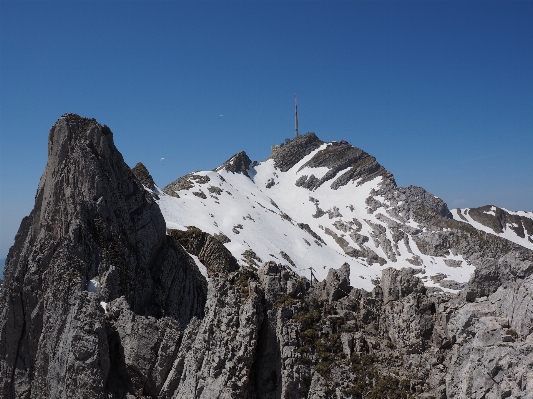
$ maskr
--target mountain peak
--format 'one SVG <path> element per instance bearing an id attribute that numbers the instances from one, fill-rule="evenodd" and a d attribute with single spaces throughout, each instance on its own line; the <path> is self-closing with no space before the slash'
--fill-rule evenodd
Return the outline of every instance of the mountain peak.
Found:
<path id="1" fill-rule="evenodd" d="M 111 131 L 94 120 L 67 113 L 53 125 L 49 134 L 48 161 L 38 187 L 33 211 L 22 222 L 6 262 L 5 284 L 0 295 L 0 347 L 6 350 L 0 366 L 10 378 L 0 378 L 0 393 L 7 398 L 27 396 L 45 392 L 51 397 L 74 397 L 83 391 L 87 397 L 104 397 L 103 391 L 123 392 L 127 389 L 114 381 L 132 381 L 133 375 L 125 376 L 119 358 L 111 353 L 107 333 L 119 337 L 123 328 L 117 320 L 105 321 L 108 304 L 116 303 L 129 318 L 161 319 L 166 317 L 172 325 L 185 325 L 194 317 L 202 317 L 208 286 L 191 257 L 166 234 L 165 222 L 158 206 L 135 179 L 113 142 Z M 73 337 L 86 345 L 82 357 L 78 345 L 71 345 Z M 71 375 L 76 384 L 72 384 L 58 375 Z M 112 397 L 125 397 L 122 393 Z M 62 348 L 51 351 L 47 348 Z"/>
<path id="2" fill-rule="evenodd" d="M 261 163 L 252 163 L 245 152 L 239 152 L 214 171 L 199 171 L 183 176 L 155 195 L 150 189 L 154 181 L 141 162 L 130 170 L 113 144 L 111 130 L 92 119 L 66 113 L 50 130 L 49 159 L 38 189 L 34 211 L 24 219 L 7 258 L 5 286 L 0 290 L 0 370 L 0 393 L 8 399 L 30 396 L 115 398 L 129 397 L 332 397 L 332 386 L 344 397 L 407 397 L 415 393 L 425 397 L 462 397 L 473 386 L 480 386 L 487 397 L 525 397 L 530 393 L 531 335 L 533 299 L 533 213 L 508 211 L 494 206 L 449 211 L 444 201 L 420 187 L 397 187 L 391 175 L 370 155 L 344 141 L 327 143 L 310 133 L 273 147 L 273 156 Z M 496 373 L 486 373 L 483 364 L 496 364 Z"/>
<path id="3" fill-rule="evenodd" d="M 283 172 L 287 171 L 307 155 L 321 146 L 323 143 L 316 135 L 314 132 L 310 132 L 297 137 L 291 140 L 287 140 L 286 142 L 272 147 L 272 153 L 269 158 L 273 159 L 275 167 Z"/>
<path id="4" fill-rule="evenodd" d="M 250 177 L 248 172 L 252 163 L 252 162 L 246 153 L 247 152 L 241 151 L 222 164 L 221 166 L 215 169 L 215 171 L 226 170 L 233 173 L 241 173 L 248 177 Z"/>
<path id="5" fill-rule="evenodd" d="M 153 179 L 148 170 L 143 163 L 139 162 L 138 162 L 134 168 L 132 168 L 132 171 L 136 178 L 147 188 L 151 190 L 155 190 L 155 184 Z"/>

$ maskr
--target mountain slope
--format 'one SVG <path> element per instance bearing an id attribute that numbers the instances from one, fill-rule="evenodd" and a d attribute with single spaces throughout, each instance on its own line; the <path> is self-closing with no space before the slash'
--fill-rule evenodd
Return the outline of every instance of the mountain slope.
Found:
<path id="1" fill-rule="evenodd" d="M 533 212 L 526 212 L 522 211 L 516 212 L 511 211 L 491 205 L 481 207 L 477 208 L 455 209 L 451 211 L 455 220 L 466 222 L 475 228 L 506 239 L 527 248 L 533 250 Z"/>
<path id="2" fill-rule="evenodd" d="M 252 163 L 244 152 L 237 154 L 214 171 L 196 172 L 180 178 L 163 189 L 158 202 L 169 229 L 183 229 L 187 226 L 195 226 L 213 235 L 223 235 L 227 241 L 225 245 L 241 263 L 256 266 L 266 261 L 281 262 L 299 274 L 310 278 L 312 272 L 320 280 L 326 278 L 329 267 L 339 267 L 346 262 L 350 267 L 351 285 L 369 290 L 373 288 L 372 280 L 380 276 L 384 265 L 398 268 L 419 267 L 425 284 L 457 292 L 470 278 L 475 268 L 473 254 L 460 248 L 443 248 L 427 251 L 426 239 L 431 230 L 445 237 L 450 229 L 458 229 L 457 222 L 453 227 L 453 215 L 443 201 L 418 187 L 397 187 L 391 174 L 365 152 L 346 143 L 324 143 L 313 134 L 306 134 L 273 150 L 271 157 L 260 163 Z M 445 226 L 436 226 L 432 221 L 436 215 Z"/>

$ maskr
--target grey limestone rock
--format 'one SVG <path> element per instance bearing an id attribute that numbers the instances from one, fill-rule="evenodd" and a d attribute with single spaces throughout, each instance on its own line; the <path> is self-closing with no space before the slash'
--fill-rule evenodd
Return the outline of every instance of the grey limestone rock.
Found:
<path id="1" fill-rule="evenodd" d="M 301 229 L 305 231 L 311 235 L 315 240 L 317 240 L 323 244 L 325 244 L 325 243 L 321 237 L 312 230 L 308 224 L 304 223 L 297 223 L 297 226 Z"/>
<path id="2" fill-rule="evenodd" d="M 349 265 L 345 263 L 338 269 L 329 269 L 328 275 L 325 281 L 324 293 L 325 297 L 329 302 L 336 301 L 345 296 L 349 295 L 351 290 L 350 281 L 350 270 Z"/>
<path id="3" fill-rule="evenodd" d="M 275 167 L 282 172 L 287 171 L 297 163 L 305 156 L 309 154 L 323 143 L 314 133 L 308 133 L 299 136 L 280 146 L 278 150 L 272 153 L 272 154 L 269 158 L 273 159 Z"/>
<path id="4" fill-rule="evenodd" d="M 265 315 L 259 335 L 258 348 L 258 353 L 256 361 L 256 374 L 257 394 L 258 398 L 297 397 L 306 397 L 309 389 L 310 379 L 310 368 L 300 362 L 302 356 L 297 350 L 300 345 L 299 337 L 299 324 L 293 317 L 294 313 L 292 309 L 293 305 L 298 306 L 299 301 L 294 298 L 300 298 L 309 287 L 309 282 L 301 278 L 284 266 L 273 262 L 267 262 L 258 269 L 258 277 L 265 294 Z"/>
<path id="5" fill-rule="evenodd" d="M 190 323 L 184 333 L 181 345 L 164 385 L 158 396 L 162 398 L 220 398 L 251 397 L 253 391 L 252 370 L 257 350 L 257 343 L 260 326 L 263 320 L 262 299 L 262 292 L 253 278 L 240 272 L 235 272 L 222 279 L 212 279 L 208 301 L 206 305 L 205 316 L 202 320 Z"/>
<path id="6" fill-rule="evenodd" d="M 177 179 L 163 188 L 163 192 L 168 195 L 174 196 L 179 198 L 178 192 L 181 190 L 189 190 L 195 186 L 195 184 L 206 184 L 210 182 L 210 178 L 208 176 L 200 175 L 194 173 L 190 173 Z"/>
<path id="7" fill-rule="evenodd" d="M 310 176 L 306 175 L 302 175 L 301 177 L 296 180 L 295 185 L 298 187 L 303 187 L 312 191 L 320 185 L 320 179 L 316 178 L 313 173 Z"/>
<path id="8" fill-rule="evenodd" d="M 460 307 L 451 316 L 448 325 L 450 333 L 456 336 L 457 343 L 452 347 L 446 380 L 447 396 L 463 398 L 472 397 L 501 398 L 503 397 L 524 398 L 533 397 L 533 280 L 530 276 L 524 280 L 502 286 L 495 292 L 483 300 Z"/>
<path id="9" fill-rule="evenodd" d="M 365 221 L 372 229 L 370 235 L 373 240 L 376 247 L 381 247 L 387 256 L 391 261 L 396 262 L 396 255 L 393 248 L 391 241 L 387 238 L 385 226 L 375 223 L 370 222 L 370 221 L 365 219 Z"/>
<path id="10" fill-rule="evenodd" d="M 127 395 L 156 397 L 161 389 L 171 368 L 174 359 L 180 346 L 183 328 L 175 319 L 168 317 L 157 319 L 153 317 L 137 315 L 131 311 L 124 297 L 120 297 L 107 304 L 107 330 L 110 352 L 111 365 L 108 380 L 111 395 L 118 397 Z"/>
<path id="11" fill-rule="evenodd" d="M 502 233 L 507 228 L 513 230 L 519 237 L 524 238 L 526 234 L 529 235 L 533 234 L 533 220 L 527 217 L 514 214 L 511 214 L 503 209 L 492 205 L 487 205 L 482 207 L 469 209 L 468 214 L 476 221 L 492 229 L 496 233 Z"/>
<path id="12" fill-rule="evenodd" d="M 383 270 L 380 284 L 383 295 L 383 302 L 386 304 L 391 301 L 397 301 L 405 297 L 414 292 L 424 293 L 426 289 L 421 280 L 418 277 L 414 276 L 422 271 L 419 269 L 406 268 L 400 269 L 387 268 Z"/>
<path id="13" fill-rule="evenodd" d="M 185 326 L 194 316 L 202 316 L 206 295 L 206 282 L 199 274 L 193 260 L 166 235 L 165 223 L 157 205 L 135 178 L 114 145 L 112 131 L 94 120 L 67 113 L 56 122 L 49 133 L 48 161 L 37 191 L 34 210 L 22 222 L 7 260 L 5 285 L 0 297 L 0 390 L 2 397 L 106 397 L 111 388 L 108 380 L 110 365 L 109 345 L 105 335 L 106 328 L 105 313 L 99 303 L 123 297 L 133 313 L 156 318 L 168 316 Z M 87 291 L 90 280 L 100 280 L 102 296 Z"/>
<path id="14" fill-rule="evenodd" d="M 331 185 L 331 188 L 335 190 L 351 181 L 356 181 L 360 184 L 373 179 L 378 176 L 382 176 L 388 179 L 392 179 L 392 175 L 377 163 L 376 159 L 360 149 L 356 148 L 345 142 L 333 142 L 313 156 L 310 160 L 303 165 L 300 169 L 307 167 L 311 168 L 320 167 L 326 167 L 330 169 L 320 180 L 312 175 L 313 179 L 309 178 L 305 183 L 301 181 L 301 185 L 311 190 L 314 190 L 329 180 L 336 178 Z M 339 176 L 340 171 L 344 172 Z"/>
<path id="15" fill-rule="evenodd" d="M 193 226 L 189 226 L 186 231 L 176 230 L 169 230 L 169 235 L 173 238 L 190 253 L 198 257 L 201 262 L 206 266 L 209 275 L 222 272 L 223 273 L 232 272 L 238 269 L 238 263 L 229 250 L 224 246 L 222 242 L 213 236 Z"/>
<path id="16" fill-rule="evenodd" d="M 253 250 L 249 249 L 248 249 L 241 254 L 242 258 L 246 264 L 252 267 L 258 267 L 259 265 L 262 261 Z"/>

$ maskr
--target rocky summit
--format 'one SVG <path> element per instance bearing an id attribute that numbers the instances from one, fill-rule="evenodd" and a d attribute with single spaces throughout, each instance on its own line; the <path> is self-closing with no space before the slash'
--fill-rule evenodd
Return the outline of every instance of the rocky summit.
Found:
<path id="1" fill-rule="evenodd" d="M 66 113 L 49 132 L 48 161 L 37 190 L 34 209 L 22 222 L 6 262 L 4 285 L 0 292 L 0 390 L 5 398 L 533 398 L 533 214 L 492 206 L 452 210 L 439 198 L 419 187 L 398 187 L 393 176 L 374 157 L 344 141 L 327 143 L 310 133 L 273 147 L 271 157 L 255 163 L 242 151 L 214 170 L 189 173 L 161 190 L 141 162 L 130 170 L 113 144 L 112 130 L 94 120 Z"/>

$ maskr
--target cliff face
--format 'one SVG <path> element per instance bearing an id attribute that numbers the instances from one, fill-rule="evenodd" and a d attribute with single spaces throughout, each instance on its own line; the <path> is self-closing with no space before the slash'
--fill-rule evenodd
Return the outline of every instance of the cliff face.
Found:
<path id="1" fill-rule="evenodd" d="M 114 364 L 117 360 L 107 335 L 113 335 L 113 326 L 106 322 L 105 303 L 122 297 L 124 307 L 140 317 L 169 318 L 178 325 L 186 325 L 194 316 L 201 317 L 206 299 L 207 284 L 186 252 L 166 236 L 165 222 L 157 205 L 136 180 L 114 145 L 111 131 L 94 120 L 82 118 L 76 115 L 64 115 L 52 128 L 49 134 L 48 162 L 38 187 L 34 210 L 22 222 L 7 260 L 5 289 L 1 292 L 0 338 L 2 354 L 0 360 L 1 390 L 3 397 L 70 397 L 82 392 L 88 396 L 103 397 L 109 386 L 109 376 L 116 372 Z"/>
<path id="2" fill-rule="evenodd" d="M 347 263 L 325 271 L 321 282 L 304 278 L 289 254 L 281 251 L 278 261 L 264 261 L 250 248 L 240 262 L 230 250 L 239 236 L 251 242 L 251 224 L 265 215 L 251 212 L 225 234 L 210 234 L 190 225 L 186 231 L 168 230 L 155 198 L 153 179 L 141 164 L 131 172 L 113 144 L 111 130 L 93 120 L 66 114 L 50 129 L 49 160 L 37 191 L 35 209 L 23 221 L 7 260 L 4 288 L 0 294 L 0 386 L 3 398 L 59 398 L 70 397 L 111 398 L 410 398 L 533 398 L 533 251 L 454 219 L 444 202 L 418 187 L 397 188 L 391 175 L 367 154 L 344 143 L 326 146 L 313 134 L 301 136 L 274 152 L 274 179 L 309 156 L 303 167 L 313 171 L 328 168 L 321 176 L 290 185 L 315 193 L 328 185 L 332 193 L 377 177 L 384 182 L 364 198 L 366 215 L 375 215 L 366 231 L 357 219 L 343 224 L 338 207 L 323 212 L 311 196 L 313 218 L 335 221 L 322 240 L 307 224 L 295 223 L 274 201 L 261 203 L 258 197 L 239 195 L 278 217 L 298 233 L 314 237 L 317 248 L 348 243 L 347 239 L 368 243 L 367 231 L 377 248 L 390 248 L 384 254 L 391 263 L 400 252 L 386 238 L 389 230 L 395 243 L 405 240 L 407 249 L 421 252 L 409 263 L 419 268 L 392 269 L 370 262 L 361 268 L 380 268 L 380 278 L 372 280 L 370 290 L 350 287 L 352 267 Z M 189 197 L 204 204 L 211 200 L 218 205 L 237 195 L 239 175 L 247 186 L 260 182 L 247 155 L 240 153 L 221 167 L 235 186 L 231 195 L 217 174 L 191 174 L 177 180 L 167 191 L 174 204 L 191 188 L 207 184 Z M 451 252 L 476 265 L 470 281 L 457 285 L 453 294 L 427 285 L 425 262 Z M 446 268 L 461 267 L 462 262 L 448 258 Z M 356 254 L 353 249 L 343 259 L 352 260 Z M 279 230 L 287 242 L 289 230 Z M 341 207 L 343 214 L 355 207 Z M 265 190 L 275 190 L 264 181 Z M 207 216 L 213 225 L 214 213 Z"/>

